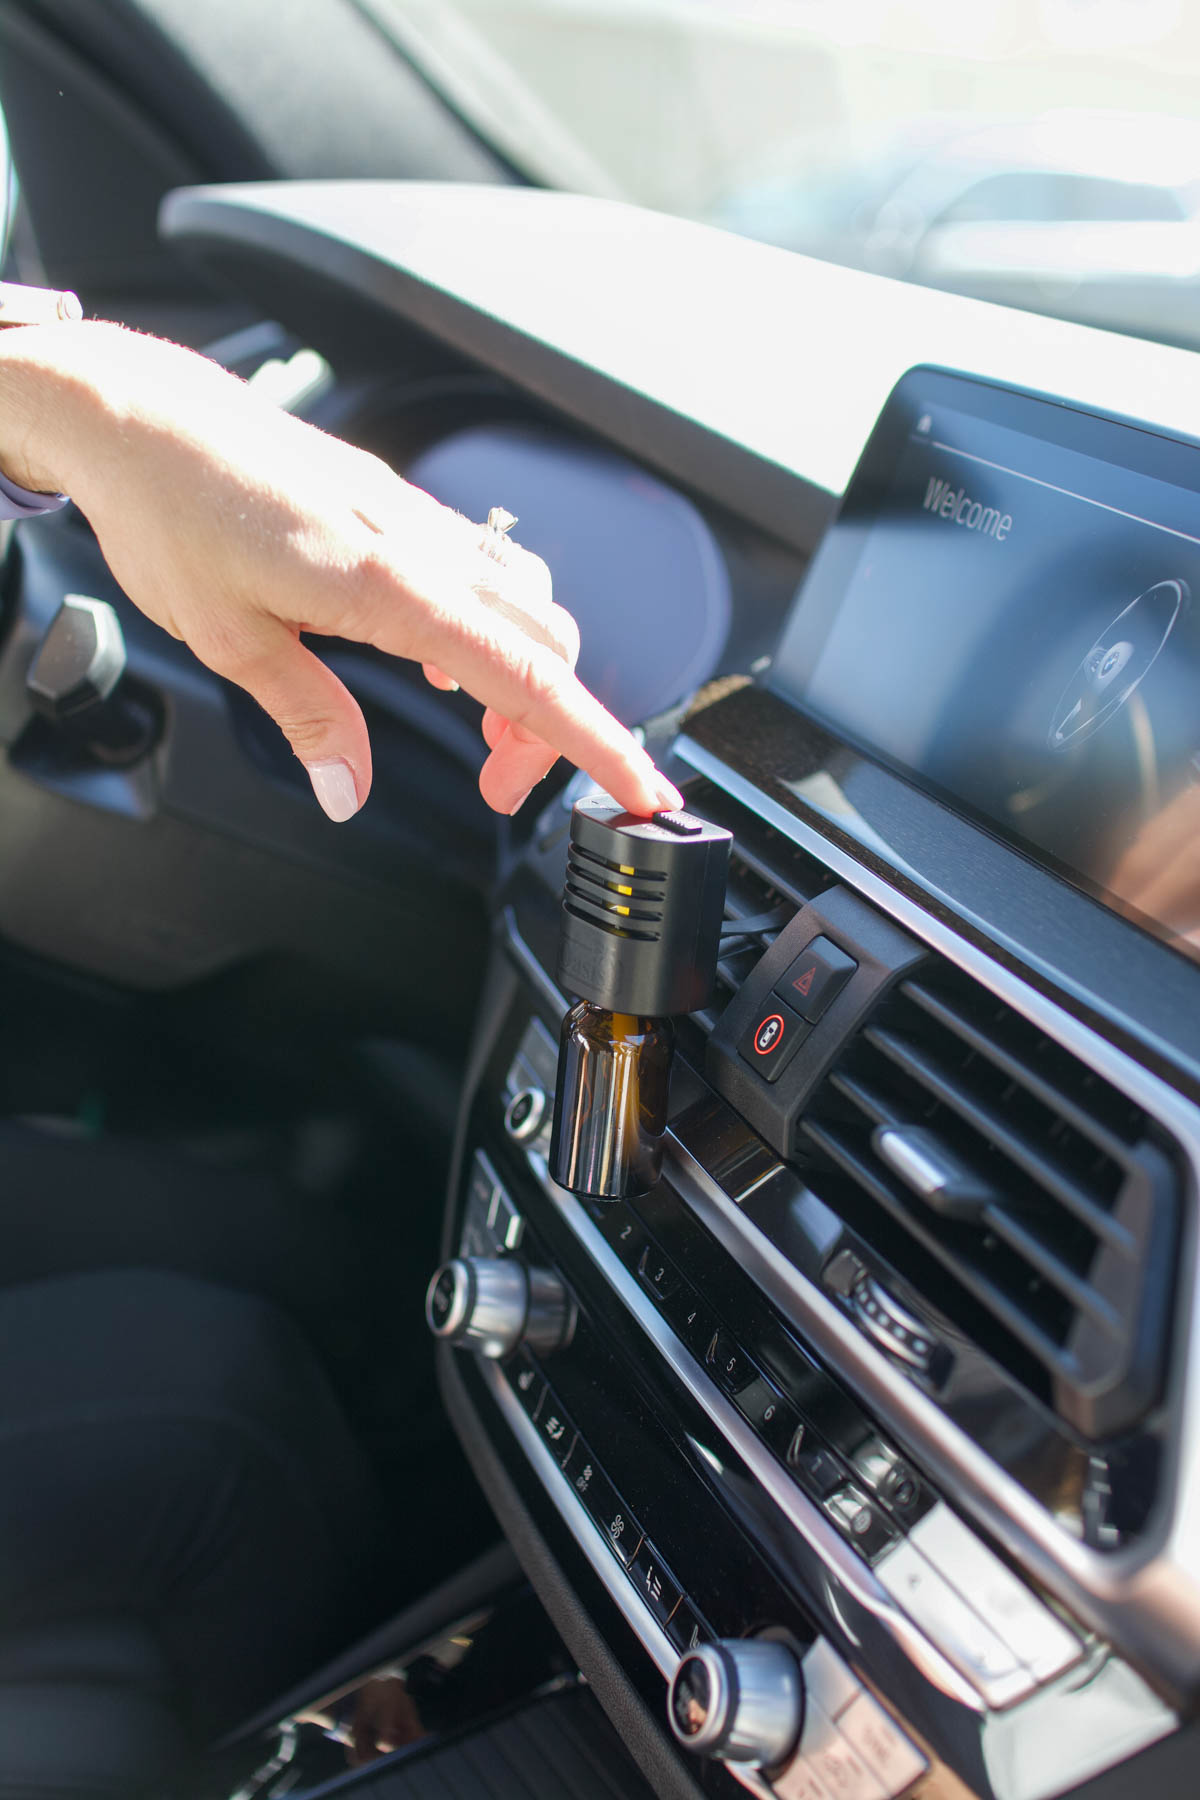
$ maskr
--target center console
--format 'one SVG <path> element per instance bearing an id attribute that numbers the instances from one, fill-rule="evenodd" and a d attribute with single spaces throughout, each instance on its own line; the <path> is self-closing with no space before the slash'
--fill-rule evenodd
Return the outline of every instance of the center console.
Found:
<path id="1" fill-rule="evenodd" d="M 1200 449 L 1038 399 L 919 369 L 894 394 L 788 622 L 772 669 L 693 712 L 671 743 L 689 812 L 733 834 L 716 999 L 678 1021 L 661 1179 L 639 1199 L 583 1200 L 552 1180 L 549 1156 L 560 1022 L 572 1000 L 555 978 L 571 800 L 550 803 L 497 899 L 495 946 L 464 1104 L 442 1272 L 430 1295 L 445 1393 L 465 1447 L 550 1614 L 657 1791 L 803 1800 L 1041 1800 L 1070 1792 L 1114 1800 L 1153 1778 L 1165 1800 L 1193 1792 L 1191 1719 L 1200 1693 L 1200 1534 L 1197 1530 L 1194 1184 L 1200 1144 L 1200 864 L 1191 852 L 1196 787 L 1192 594 L 1200 592 Z"/>

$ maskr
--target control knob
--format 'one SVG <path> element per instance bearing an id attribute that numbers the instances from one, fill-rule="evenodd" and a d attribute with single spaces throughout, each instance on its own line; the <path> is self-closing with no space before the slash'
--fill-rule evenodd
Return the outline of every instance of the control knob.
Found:
<path id="1" fill-rule="evenodd" d="M 133 763 L 150 749 L 162 723 L 153 697 L 126 674 L 127 653 L 119 616 L 110 602 L 70 593 L 64 598 L 31 662 L 26 677 L 26 690 L 33 707 L 64 736 L 89 750 L 98 761 L 117 766 Z"/>
<path id="2" fill-rule="evenodd" d="M 571 1308 L 564 1285 L 552 1271 L 528 1268 L 515 1258 L 460 1257 L 444 1263 L 431 1279 L 426 1296 L 426 1319 L 433 1334 L 442 1340 L 476 1350 L 491 1358 L 501 1358 L 521 1345 L 545 1354 L 559 1348 L 569 1335 Z"/>
<path id="3" fill-rule="evenodd" d="M 681 1658 L 670 1687 L 667 1706 L 670 1725 L 677 1740 L 686 1748 L 707 1758 L 772 1767 L 785 1761 L 799 1740 L 804 1718 L 804 1679 L 797 1657 L 783 1644 L 763 1639 L 727 1639 L 701 1645 Z"/>
<path id="4" fill-rule="evenodd" d="M 505 1127 L 510 1137 L 519 1143 L 529 1142 L 537 1136 L 545 1119 L 547 1108 L 547 1097 L 542 1089 L 535 1087 L 523 1087 L 515 1093 L 506 1106 L 504 1118 Z"/>

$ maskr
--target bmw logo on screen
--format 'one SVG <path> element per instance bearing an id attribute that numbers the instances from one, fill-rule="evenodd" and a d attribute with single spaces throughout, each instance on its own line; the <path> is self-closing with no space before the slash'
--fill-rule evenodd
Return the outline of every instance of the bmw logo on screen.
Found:
<path id="1" fill-rule="evenodd" d="M 1189 587 L 1181 579 L 1167 579 L 1154 584 L 1123 609 L 1089 648 L 1057 703 L 1047 738 L 1052 750 L 1064 750 L 1094 734 L 1127 702 L 1152 667 L 1189 600 Z"/>

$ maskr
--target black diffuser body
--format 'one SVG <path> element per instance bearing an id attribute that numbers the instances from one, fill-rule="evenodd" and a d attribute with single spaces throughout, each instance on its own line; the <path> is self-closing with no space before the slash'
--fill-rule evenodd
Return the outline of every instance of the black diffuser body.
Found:
<path id="1" fill-rule="evenodd" d="M 659 814 L 649 819 L 625 812 L 604 796 L 579 800 L 573 811 L 561 926 L 558 979 L 564 989 L 615 1012 L 662 1018 L 705 1007 L 713 992 L 732 835 L 726 830 L 686 813 Z"/>

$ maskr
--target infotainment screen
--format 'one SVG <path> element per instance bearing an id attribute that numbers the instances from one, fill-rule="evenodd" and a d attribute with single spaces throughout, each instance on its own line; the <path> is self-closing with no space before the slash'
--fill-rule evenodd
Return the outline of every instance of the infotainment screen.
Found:
<path id="1" fill-rule="evenodd" d="M 1194 957 L 1200 958 L 1200 445 L 941 371 L 917 369 L 895 389 L 789 618 L 769 682 L 779 692 L 932 792 L 979 818 L 1046 864 Z"/>

